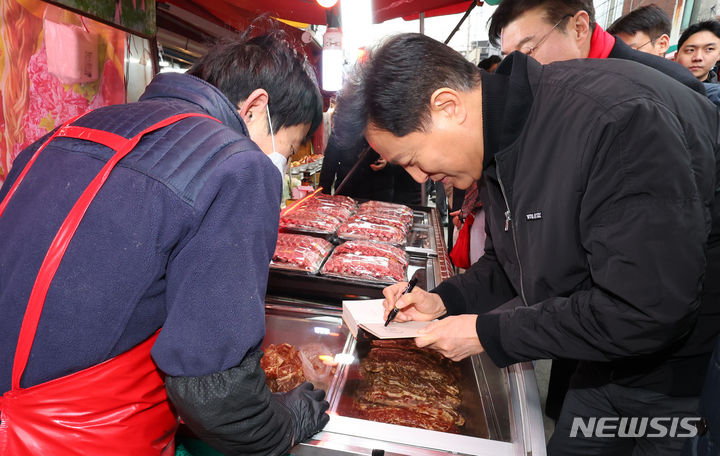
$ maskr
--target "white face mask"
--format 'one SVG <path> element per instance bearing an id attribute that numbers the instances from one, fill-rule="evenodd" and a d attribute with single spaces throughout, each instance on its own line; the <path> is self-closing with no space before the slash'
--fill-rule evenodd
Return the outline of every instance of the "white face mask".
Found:
<path id="1" fill-rule="evenodd" d="M 271 119 L 268 105 L 266 105 L 266 109 L 270 131 L 273 150 L 271 154 L 267 155 L 270 159 L 274 165 L 279 171 L 281 175 L 285 175 L 287 163 L 287 158 L 283 155 L 276 151 L 272 123 Z"/>

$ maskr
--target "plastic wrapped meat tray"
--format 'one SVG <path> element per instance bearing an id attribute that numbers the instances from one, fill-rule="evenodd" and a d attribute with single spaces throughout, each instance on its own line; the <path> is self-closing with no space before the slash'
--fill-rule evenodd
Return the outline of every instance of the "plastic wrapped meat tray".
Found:
<path id="1" fill-rule="evenodd" d="M 403 251 L 393 246 L 379 244 L 374 247 L 369 242 L 353 244 L 348 243 L 338 246 L 322 268 L 322 274 L 329 276 L 377 282 L 391 283 L 406 280 L 407 260 Z"/>
<path id="2" fill-rule="evenodd" d="M 338 237 L 345 240 L 370 240 L 389 243 L 396 245 L 404 245 L 406 242 L 406 231 L 395 226 L 377 224 L 362 220 L 355 217 L 339 227 L 337 233 Z"/>
<path id="3" fill-rule="evenodd" d="M 346 254 L 372 256 L 386 257 L 395 260 L 406 268 L 408 265 L 408 259 L 406 253 L 401 249 L 387 244 L 362 240 L 357 241 L 348 241 L 343 243 L 336 247 L 335 254 L 340 255 Z"/>
<path id="4" fill-rule="evenodd" d="M 322 203 L 328 205 L 332 205 L 344 207 L 351 211 L 351 212 L 355 210 L 357 204 L 355 200 L 349 197 L 341 195 L 329 195 L 321 193 L 317 193 L 313 197 L 306 201 L 310 204 L 318 203 Z"/>
<path id="5" fill-rule="evenodd" d="M 367 215 L 403 221 L 407 228 L 411 226 L 414 218 L 414 212 L 410 207 L 403 205 L 378 201 L 369 201 L 358 206 L 357 215 Z"/>
<path id="6" fill-rule="evenodd" d="M 283 229 L 290 229 L 322 234 L 333 234 L 339 226 L 343 223 L 343 219 L 337 216 L 310 209 L 300 208 L 281 216 L 279 226 Z"/>
<path id="7" fill-rule="evenodd" d="M 303 235 L 284 233 L 279 233 L 275 251 L 271 263 L 271 267 L 286 269 L 306 271 L 313 273 L 317 273 L 323 261 L 332 248 L 332 244 L 324 239 Z"/>
<path id="8" fill-rule="evenodd" d="M 280 227 L 284 229 L 290 229 L 321 234 L 331 234 L 352 215 L 356 205 L 355 201 L 348 197 L 343 196 L 325 195 L 319 193 L 304 201 L 298 206 L 291 209 L 281 216 L 280 221 Z"/>

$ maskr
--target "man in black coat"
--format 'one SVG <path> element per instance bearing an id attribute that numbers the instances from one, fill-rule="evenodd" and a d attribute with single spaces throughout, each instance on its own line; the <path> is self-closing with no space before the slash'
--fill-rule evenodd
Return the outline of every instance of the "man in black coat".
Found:
<path id="1" fill-rule="evenodd" d="M 636 61 L 660 71 L 702 94 L 706 94 L 706 89 L 689 70 L 674 62 L 633 48 L 602 29 L 595 21 L 593 0 L 503 0 L 491 17 L 489 32 L 490 41 L 496 45 L 500 45 L 504 53 L 519 51 L 530 55 L 542 64 L 577 58 L 612 58 Z M 560 359 L 553 361 L 545 411 L 546 415 L 557 420 L 576 363 L 572 360 Z"/>
<path id="2" fill-rule="evenodd" d="M 401 34 L 373 52 L 340 98 L 364 100 L 356 115 L 366 124 L 365 135 L 371 146 L 388 161 L 402 166 L 419 182 L 433 179 L 465 189 L 481 177 L 488 236 L 485 255 L 465 273 L 447 280 L 430 292 L 417 289 L 401 297 L 403 283 L 386 288 L 386 308 L 399 307 L 398 321 L 445 318 L 431 324 L 416 341 L 456 360 L 485 351 L 498 366 L 536 359 L 566 357 L 581 361 L 550 447 L 551 454 L 673 454 L 684 444 L 674 433 L 658 439 L 639 429 L 635 438 L 603 437 L 588 429 L 570 438 L 578 420 L 606 417 L 617 423 L 624 417 L 679 417 L 692 421 L 712 345 L 720 327 L 716 318 L 697 318 L 712 305 L 700 298 L 712 218 L 720 219 L 715 201 L 716 155 L 720 147 L 720 119 L 714 106 L 705 98 L 659 72 L 633 62 L 611 59 L 558 62 L 544 67 L 519 52 L 508 56 L 495 74 L 484 73 L 448 47 L 420 34 Z M 713 248 L 720 236 L 711 234 Z"/>
<path id="3" fill-rule="evenodd" d="M 542 64 L 578 58 L 614 58 L 635 61 L 656 69 L 675 79 L 700 93 L 705 94 L 704 89 L 689 70 L 676 63 L 654 55 L 635 50 L 602 29 L 595 21 L 593 4 L 592 0 L 503 0 L 491 17 L 489 28 L 489 39 L 494 45 L 499 46 L 506 55 L 516 50 L 530 55 Z"/>

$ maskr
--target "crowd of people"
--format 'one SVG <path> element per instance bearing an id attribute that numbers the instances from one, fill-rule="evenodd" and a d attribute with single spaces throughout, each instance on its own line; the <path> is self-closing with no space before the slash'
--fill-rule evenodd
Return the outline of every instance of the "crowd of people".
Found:
<path id="1" fill-rule="evenodd" d="M 670 18 L 655 4 L 636 8 L 604 30 L 596 21 L 591 0 L 502 0 L 489 22 L 489 37 L 503 52 L 477 65 L 449 47 L 422 34 L 402 33 L 383 42 L 349 75 L 340 93 L 320 179 L 326 192 L 419 205 L 421 185 L 429 180 L 458 190 L 453 222 L 468 235 L 465 270 L 429 291 L 399 283 L 384 289 L 386 313 L 397 307 L 396 321 L 434 320 L 414 342 L 456 361 L 484 351 L 498 367 L 540 359 L 554 359 L 546 413 L 558 422 L 548 445 L 549 455 L 708 455 L 720 452 L 720 234 L 720 88 L 715 67 L 720 56 L 720 22 L 708 19 L 685 28 L 673 60 L 664 58 L 670 46 Z M 224 454 L 282 454 L 322 429 L 329 420 L 323 392 L 306 383 L 287 393 L 270 393 L 260 366 L 268 267 L 276 242 L 282 176 L 289 156 L 322 122 L 322 96 L 313 70 L 279 30 L 253 36 L 251 29 L 237 39 L 217 44 L 185 74 L 157 74 L 139 102 L 96 109 L 49 134 L 20 153 L 0 192 L 0 379 L 2 418 L 0 448 L 8 454 L 171 454 L 179 416 L 193 433 Z M 694 438 L 572 434 L 575 419 L 697 417 Z M 75 401 L 52 402 L 71 393 Z"/>

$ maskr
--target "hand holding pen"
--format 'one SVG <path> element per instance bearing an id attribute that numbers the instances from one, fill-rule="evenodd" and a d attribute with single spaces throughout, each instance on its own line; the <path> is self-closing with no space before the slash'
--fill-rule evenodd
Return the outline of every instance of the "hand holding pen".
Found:
<path id="1" fill-rule="evenodd" d="M 387 322 L 394 321 L 404 322 L 407 321 L 431 321 L 446 313 L 445 307 L 440 296 L 434 293 L 429 293 L 418 287 L 410 287 L 410 283 L 400 282 L 384 289 L 383 294 L 385 298 L 383 304 L 385 308 L 385 318 Z M 397 309 L 393 318 L 389 318 L 395 309 Z"/>
<path id="2" fill-rule="evenodd" d="M 386 328 L 392 320 L 396 317 L 400 309 L 396 305 L 389 313 L 385 322 L 384 325 Z M 413 277 L 407 285 L 405 289 L 401 294 L 404 295 L 411 292 L 417 283 L 417 278 Z"/>

